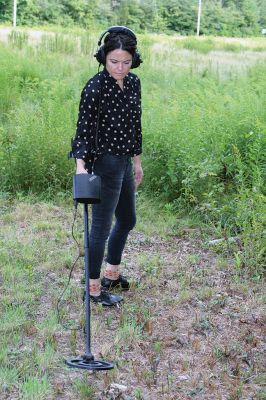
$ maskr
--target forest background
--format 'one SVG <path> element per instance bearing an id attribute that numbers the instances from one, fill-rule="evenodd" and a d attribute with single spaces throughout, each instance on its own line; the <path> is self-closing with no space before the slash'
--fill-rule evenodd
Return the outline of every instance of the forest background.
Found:
<path id="1" fill-rule="evenodd" d="M 53 24 L 68 26 L 78 25 L 91 30 L 113 25 L 127 25 L 136 31 L 169 32 L 177 32 L 183 35 L 193 34 L 196 30 L 198 0 L 58 0 L 19 0 L 17 6 L 18 21 L 20 25 Z M 266 25 L 266 2 L 262 0 L 205 0 L 202 4 L 202 19 L 200 34 L 206 35 L 237 36 L 258 35 Z M 0 22 L 10 21 L 12 17 L 13 0 L 0 0 Z"/>

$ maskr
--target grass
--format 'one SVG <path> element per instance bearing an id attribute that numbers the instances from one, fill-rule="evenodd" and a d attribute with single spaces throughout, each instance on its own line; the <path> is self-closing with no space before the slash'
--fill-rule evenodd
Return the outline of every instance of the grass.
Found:
<path id="1" fill-rule="evenodd" d="M 51 388 L 46 378 L 30 377 L 21 385 L 21 397 L 26 400 L 33 400 L 37 399 L 44 400 L 51 394 Z"/>
<path id="2" fill-rule="evenodd" d="M 81 400 L 86 400 L 93 399 L 94 397 L 95 392 L 92 386 L 88 385 L 86 379 L 80 379 L 75 382 L 74 387 L 76 390 L 77 394 Z"/>
<path id="3" fill-rule="evenodd" d="M 58 396 L 96 399 L 111 391 L 111 383 L 120 383 L 126 387 L 128 397 L 146 399 L 151 393 L 154 399 L 188 396 L 195 394 L 199 400 L 235 396 L 238 390 L 243 398 L 261 396 L 263 389 L 263 349 L 265 345 L 262 332 L 264 326 L 265 302 L 263 290 L 264 280 L 254 280 L 248 275 L 241 277 L 234 267 L 234 258 L 227 253 L 216 254 L 212 248 L 203 244 L 201 236 L 188 230 L 185 236 L 173 235 L 169 227 L 172 223 L 172 215 L 153 206 L 159 221 L 164 221 L 163 236 L 149 227 L 151 199 L 147 201 L 147 216 L 144 212 L 145 196 L 140 205 L 141 220 L 137 228 L 130 236 L 124 262 L 125 273 L 135 279 L 141 278 L 140 285 L 124 293 L 125 303 L 115 310 L 92 306 L 92 347 L 96 358 L 103 358 L 116 364 L 113 372 L 94 375 L 67 368 L 63 359 L 84 354 L 82 291 L 83 259 L 77 264 L 70 287 L 61 305 L 64 322 L 82 328 L 76 331 L 67 331 L 58 324 L 56 312 L 56 302 L 67 280 L 70 266 L 65 263 L 67 253 L 69 261 L 76 257 L 77 249 L 70 236 L 72 213 L 72 206 L 64 201 L 50 202 L 5 198 L 1 199 L 0 227 L 1 246 L 0 261 L 2 266 L 1 277 L 0 393 L 3 398 L 49 399 Z M 210 374 L 216 374 L 215 385 L 210 385 Z M 239 383 L 233 388 L 234 378 Z M 64 232 L 55 239 L 57 232 Z M 178 220 L 181 226 L 185 221 Z M 182 232 L 177 225 L 177 232 Z"/>

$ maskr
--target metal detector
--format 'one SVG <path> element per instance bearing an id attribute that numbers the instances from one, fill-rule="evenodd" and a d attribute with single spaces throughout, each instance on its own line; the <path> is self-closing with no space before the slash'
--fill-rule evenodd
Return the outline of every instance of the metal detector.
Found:
<path id="1" fill-rule="evenodd" d="M 89 270 L 89 240 L 88 217 L 88 203 L 96 203 L 100 202 L 100 194 L 96 192 L 96 195 L 90 193 L 92 192 L 80 195 L 78 188 L 83 187 L 84 181 L 85 180 L 89 179 L 88 174 L 81 174 L 75 176 L 73 180 L 73 193 L 74 201 L 84 203 L 84 242 L 85 264 L 85 315 L 86 319 L 85 330 L 85 354 L 80 358 L 73 358 L 65 361 L 68 366 L 73 368 L 77 368 L 91 370 L 109 370 L 114 368 L 113 364 L 109 362 L 101 360 L 95 360 L 95 359 L 91 351 L 91 329 L 90 324 L 91 314 L 90 301 L 89 278 L 90 275 Z"/>

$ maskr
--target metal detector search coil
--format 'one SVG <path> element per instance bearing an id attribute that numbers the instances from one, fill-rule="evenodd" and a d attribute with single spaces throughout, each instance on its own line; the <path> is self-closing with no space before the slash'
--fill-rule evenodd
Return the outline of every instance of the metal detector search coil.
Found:
<path id="1" fill-rule="evenodd" d="M 94 174 L 90 174 L 85 173 L 81 174 L 77 174 L 73 176 L 73 197 L 74 201 L 81 203 L 92 204 L 99 203 L 101 200 L 101 177 Z"/>

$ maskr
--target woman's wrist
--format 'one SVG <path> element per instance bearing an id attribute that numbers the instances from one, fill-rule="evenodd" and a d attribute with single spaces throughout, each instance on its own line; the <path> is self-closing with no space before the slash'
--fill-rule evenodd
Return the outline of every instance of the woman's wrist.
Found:
<path id="1" fill-rule="evenodd" d="M 77 167 L 85 167 L 85 161 L 82 159 L 76 159 L 76 163 Z"/>
<path id="2" fill-rule="evenodd" d="M 81 159 L 76 159 L 76 172 L 77 174 L 82 173 L 87 173 L 87 172 L 85 168 L 85 161 Z"/>
<path id="3" fill-rule="evenodd" d="M 134 164 L 135 166 L 140 165 L 141 165 L 141 156 L 139 155 L 135 156 L 134 156 L 133 160 L 134 158 Z"/>
<path id="4" fill-rule="evenodd" d="M 143 172 L 141 164 L 141 159 L 140 155 L 136 155 L 138 156 L 134 156 L 134 174 L 136 189 L 142 181 L 143 177 Z"/>

